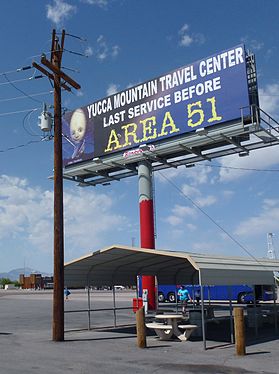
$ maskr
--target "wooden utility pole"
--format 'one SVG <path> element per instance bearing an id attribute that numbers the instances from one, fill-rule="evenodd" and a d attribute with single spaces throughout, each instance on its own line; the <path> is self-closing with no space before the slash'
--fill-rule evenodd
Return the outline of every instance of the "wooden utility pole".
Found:
<path id="1" fill-rule="evenodd" d="M 61 91 L 61 87 L 69 91 L 71 90 L 65 82 L 77 89 L 81 88 L 78 84 L 61 70 L 61 66 L 65 36 L 65 30 L 62 30 L 61 45 L 54 29 L 52 33 L 51 60 L 50 62 L 43 55 L 40 62 L 53 72 L 51 73 L 33 61 L 33 66 L 44 74 L 54 82 L 54 280 L 53 303 L 53 312 L 52 335 L 53 341 L 64 341 L 64 229 L 63 206 L 63 173 L 62 150 L 62 144 Z"/>

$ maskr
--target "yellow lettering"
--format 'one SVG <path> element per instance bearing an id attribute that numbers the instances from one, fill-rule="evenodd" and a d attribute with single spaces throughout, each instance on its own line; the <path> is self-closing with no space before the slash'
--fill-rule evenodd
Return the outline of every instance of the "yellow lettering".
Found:
<path id="1" fill-rule="evenodd" d="M 108 143 L 107 148 L 103 151 L 106 152 L 113 151 L 113 150 L 121 148 L 116 131 L 113 129 L 112 129 L 110 134 Z M 111 145 L 115 144 L 115 146 L 114 147 Z"/>
<path id="2" fill-rule="evenodd" d="M 189 118 L 193 117 L 195 114 L 199 115 L 200 119 L 196 122 L 194 122 L 190 119 L 188 121 L 188 126 L 193 127 L 194 127 L 198 126 L 202 124 L 204 120 L 204 113 L 202 109 L 192 109 L 195 105 L 196 106 L 199 108 L 202 106 L 201 101 L 200 101 L 190 104 L 187 105 L 188 114 L 188 118 Z"/>
<path id="3" fill-rule="evenodd" d="M 156 128 L 152 128 L 156 125 L 156 117 L 154 116 L 151 117 L 140 121 L 143 125 L 143 137 L 141 141 L 146 141 L 152 139 L 156 139 L 157 135 L 157 131 Z"/>
<path id="4" fill-rule="evenodd" d="M 207 98 L 207 100 L 206 101 L 211 103 L 212 111 L 212 117 L 209 119 L 208 120 L 209 124 L 211 122 L 218 121 L 222 120 L 222 116 L 217 116 L 216 107 L 216 98 L 214 97 L 210 97 L 212 98 Z"/>
<path id="5" fill-rule="evenodd" d="M 174 132 L 179 132 L 180 130 L 181 129 L 177 128 L 172 117 L 171 116 L 170 112 L 166 112 L 164 117 L 161 131 L 158 135 L 158 137 L 165 136 L 169 134 L 176 133 Z M 170 127 L 171 128 L 169 132 L 164 130 L 168 127 Z"/>
<path id="6" fill-rule="evenodd" d="M 137 139 L 137 135 L 136 133 L 137 129 L 137 125 L 134 123 L 130 123 L 132 124 L 128 124 L 121 127 L 124 131 L 124 135 L 125 143 L 123 144 L 123 148 L 124 147 L 134 144 L 141 142 Z M 133 141 L 129 141 L 129 137 L 132 137 Z M 131 128 L 131 130 L 128 129 Z"/>

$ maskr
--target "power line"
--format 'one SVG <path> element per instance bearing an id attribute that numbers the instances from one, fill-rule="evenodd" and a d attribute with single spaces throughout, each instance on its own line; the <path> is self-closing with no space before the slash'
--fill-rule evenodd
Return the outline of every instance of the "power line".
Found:
<path id="1" fill-rule="evenodd" d="M 29 135 L 37 137 L 41 137 L 41 135 L 33 133 L 30 132 L 26 127 L 25 123 L 28 118 L 28 121 L 30 121 L 30 116 L 31 118 L 32 113 L 34 113 L 34 111 L 31 111 L 25 115 L 23 119 L 22 124 L 23 128 Z"/>
<path id="2" fill-rule="evenodd" d="M 64 51 L 68 52 L 68 53 L 84 57 L 88 57 L 88 55 L 83 54 L 79 52 L 72 51 L 65 48 L 64 47 Z"/>
<path id="3" fill-rule="evenodd" d="M 80 73 L 80 71 L 76 69 L 70 68 L 63 66 L 62 65 L 62 69 L 77 73 Z"/>
<path id="4" fill-rule="evenodd" d="M 0 86 L 5 85 L 7 85 L 13 83 L 17 83 L 25 81 L 29 81 L 35 79 L 33 80 L 38 79 L 45 78 L 45 76 L 44 75 L 40 75 L 34 76 L 33 74 L 33 76 L 26 78 L 10 81 L 5 82 L 1 82 L 0 85 Z"/>
<path id="5" fill-rule="evenodd" d="M 28 109 L 16 111 L 3 113 L 0 113 L 0 116 L 11 115 L 21 113 L 23 113 L 35 111 L 40 109 L 42 108 L 35 108 L 31 109 Z"/>
<path id="6" fill-rule="evenodd" d="M 24 91 L 20 89 L 13 83 L 12 83 L 6 75 L 7 74 L 3 74 L 3 75 L 7 81 L 8 82 L 9 82 L 11 86 L 15 88 L 16 90 L 20 92 L 28 98 L 36 102 L 44 104 L 43 103 L 43 101 L 39 100 L 36 99 L 28 94 Z M 34 72 L 35 74 L 35 71 Z"/>
<path id="7" fill-rule="evenodd" d="M 41 52 L 40 54 L 33 55 L 28 57 L 28 59 L 40 57 L 44 54 L 45 55 L 51 54 L 51 53 L 55 51 L 49 51 L 43 52 L 45 51 Z"/>
<path id="8" fill-rule="evenodd" d="M 53 93 L 52 89 L 51 91 L 46 91 L 33 94 L 30 94 L 28 95 L 29 97 L 40 96 L 51 94 Z M 11 101 L 19 99 L 26 99 L 26 95 L 22 96 L 19 96 L 11 98 L 4 99 L 0 99 L 0 102 L 4 102 Z"/>
<path id="9" fill-rule="evenodd" d="M 0 76 L 3 75 L 14 73 L 25 71 L 33 68 L 32 67 L 31 65 L 27 65 L 29 66 L 24 66 L 16 69 L 14 70 L 4 72 L 0 72 Z"/>
<path id="10" fill-rule="evenodd" d="M 264 169 L 250 168 L 236 167 L 230 166 L 226 166 L 214 164 L 209 165 L 203 164 L 198 164 L 195 166 L 210 167 L 220 168 L 229 169 L 238 170 L 249 171 L 266 172 L 279 172 L 279 169 Z"/>
<path id="11" fill-rule="evenodd" d="M 29 146 L 29 145 L 42 142 L 43 139 L 39 139 L 41 140 L 31 140 L 26 143 L 11 147 L 9 147 L 5 149 L 0 150 L 0 153 L 5 153 L 5 152 L 14 150 L 25 147 Z"/>
<path id="12" fill-rule="evenodd" d="M 87 42 L 87 39 L 82 37 L 67 33 L 65 33 L 66 36 L 70 36 L 71 37 L 79 40 L 85 42 Z M 57 33 L 60 34 L 62 33 Z"/>
<path id="13" fill-rule="evenodd" d="M 159 171 L 157 172 L 170 183 L 175 189 L 179 191 L 180 194 L 186 198 L 201 212 L 215 225 L 223 232 L 236 244 L 242 249 L 252 258 L 261 265 L 264 266 L 264 264 L 260 263 L 258 259 L 250 252 L 236 239 L 226 230 L 217 222 L 206 212 L 193 200 L 187 195 L 172 181 Z"/>

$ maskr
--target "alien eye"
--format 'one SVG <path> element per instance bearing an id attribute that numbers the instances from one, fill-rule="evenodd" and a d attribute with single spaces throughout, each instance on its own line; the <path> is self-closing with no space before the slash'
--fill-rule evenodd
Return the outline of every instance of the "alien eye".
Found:
<path id="1" fill-rule="evenodd" d="M 80 132 L 84 131 L 83 130 L 81 126 L 78 130 Z"/>

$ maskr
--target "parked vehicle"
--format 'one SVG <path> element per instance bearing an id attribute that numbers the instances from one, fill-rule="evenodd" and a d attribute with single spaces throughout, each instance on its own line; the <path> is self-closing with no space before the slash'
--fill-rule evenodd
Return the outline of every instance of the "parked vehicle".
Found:
<path id="1" fill-rule="evenodd" d="M 230 299 L 239 303 L 250 303 L 254 301 L 253 287 L 248 285 L 218 286 L 211 285 L 209 286 L 204 286 L 203 288 L 204 300 L 228 300 Z M 166 302 L 164 301 L 172 302 L 179 301 L 179 297 L 177 296 L 177 292 L 180 286 L 178 285 L 158 285 L 158 302 Z M 255 288 L 256 301 L 266 301 L 273 300 L 273 293 L 272 286 L 268 285 L 256 285 Z M 196 285 L 185 285 L 194 301 L 195 299 L 195 292 L 201 288 Z M 275 299 L 277 299 L 277 292 L 275 292 Z"/>

